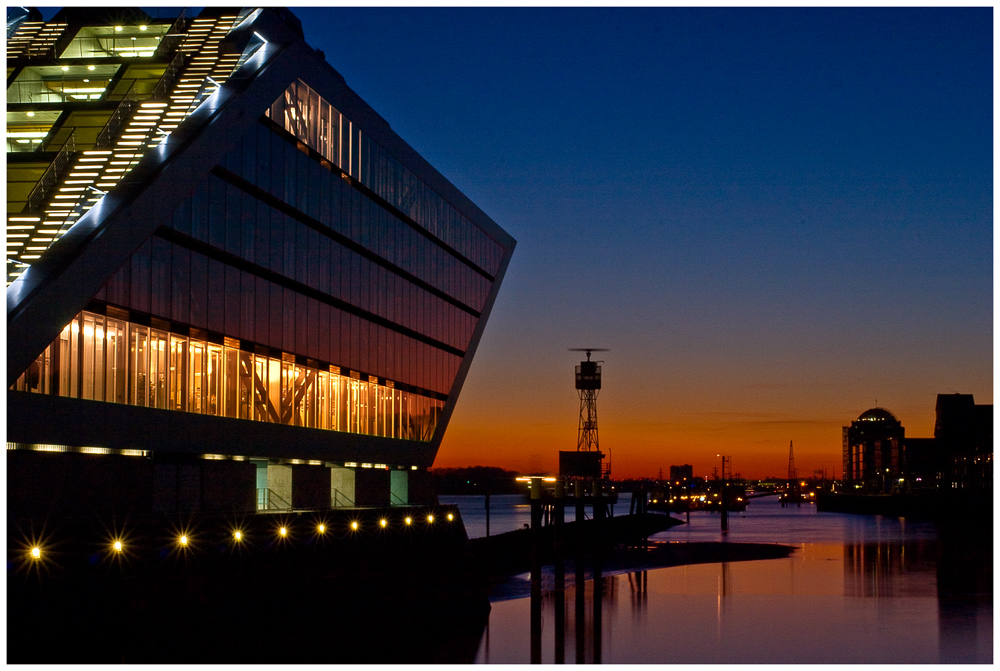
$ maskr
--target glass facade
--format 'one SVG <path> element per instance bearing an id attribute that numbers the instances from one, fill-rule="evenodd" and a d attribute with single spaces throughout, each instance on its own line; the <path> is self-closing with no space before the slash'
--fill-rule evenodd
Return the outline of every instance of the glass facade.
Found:
<path id="1" fill-rule="evenodd" d="M 11 387 L 16 391 L 405 440 L 433 441 L 445 407 L 513 241 L 457 191 L 380 128 L 367 129 L 407 161 L 407 166 L 303 81 L 311 76 L 294 63 L 266 98 L 241 103 L 239 91 L 223 104 L 237 106 L 249 126 L 226 130 L 225 146 L 193 181 L 168 172 L 156 175 L 170 205 L 146 224 L 144 244 L 105 262 L 102 278 L 112 275 L 95 295 L 81 296 L 61 318 L 83 308 Z M 238 60 L 255 49 L 252 39 L 242 55 L 219 47 L 238 17 L 227 11 L 173 24 L 89 27 L 77 31 L 59 56 L 71 62 L 25 67 L 7 91 L 22 136 L 9 136 L 8 145 L 64 147 L 65 160 L 38 181 L 51 187 L 23 195 L 28 208 L 8 220 L 13 232 L 8 256 L 19 269 L 35 259 L 107 189 L 112 189 L 125 174 L 230 75 Z M 105 116 L 83 119 L 76 108 L 57 120 L 40 117 L 27 103 L 82 100 Z M 447 201 L 427 181 L 460 205 Z"/>
<path id="2" fill-rule="evenodd" d="M 444 401 L 393 387 L 392 383 L 330 366 L 322 367 L 300 363 L 291 355 L 274 356 L 241 350 L 236 342 L 215 343 L 195 335 L 181 335 L 162 329 L 86 311 L 80 313 L 14 385 L 14 390 L 138 406 L 402 439 L 430 441 Z"/>
<path id="3" fill-rule="evenodd" d="M 466 260 L 492 277 L 498 270 L 504 251 L 502 247 L 429 187 L 307 85 L 300 80 L 292 84 L 267 112 L 267 116 L 350 176 L 356 179 Z"/>
<path id="4" fill-rule="evenodd" d="M 59 58 L 132 58 L 153 56 L 162 38 L 169 31 L 170 25 L 152 23 L 139 25 L 89 26 L 82 27 L 61 53 Z"/>

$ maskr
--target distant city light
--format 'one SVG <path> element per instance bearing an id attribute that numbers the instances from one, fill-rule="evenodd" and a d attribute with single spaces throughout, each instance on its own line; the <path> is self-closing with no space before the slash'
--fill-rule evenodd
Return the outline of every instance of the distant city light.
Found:
<path id="1" fill-rule="evenodd" d="M 186 535 L 182 535 L 179 539 L 179 543 L 183 546 L 186 546 L 188 542 L 188 539 Z"/>
<path id="2" fill-rule="evenodd" d="M 234 532 L 234 538 L 237 542 L 242 540 L 242 532 L 238 530 Z"/>
<path id="3" fill-rule="evenodd" d="M 385 518 L 381 518 L 383 519 L 380 519 L 380 526 L 384 528 L 385 527 L 387 526 L 387 521 Z"/>
<path id="4" fill-rule="evenodd" d="M 433 523 L 434 521 L 434 516 L 431 514 L 430 513 L 427 517 L 427 522 L 429 523 Z"/>
<path id="5" fill-rule="evenodd" d="M 405 520 L 404 519 L 406 525 L 408 525 L 412 524 L 412 518 L 410 517 L 406 517 Z"/>
<path id="6" fill-rule="evenodd" d="M 358 522 L 355 521 L 351 523 L 351 526 L 352 530 L 357 530 L 359 526 L 358 523 Z"/>
<path id="7" fill-rule="evenodd" d="M 447 516 L 447 518 L 449 521 L 453 521 L 454 517 L 455 516 L 451 513 L 450 512 Z"/>
<path id="8" fill-rule="evenodd" d="M 121 552 L 123 548 L 122 543 L 120 540 L 116 540 L 113 545 L 114 550 L 117 552 Z"/>
<path id="9" fill-rule="evenodd" d="M 285 537 L 287 534 L 287 528 L 282 526 L 279 530 L 279 532 L 280 536 Z"/>
<path id="10" fill-rule="evenodd" d="M 317 527 L 317 531 L 321 534 L 325 533 L 326 528 L 324 524 L 319 524 Z"/>
<path id="11" fill-rule="evenodd" d="M 32 558 L 37 559 L 41 558 L 40 557 L 40 548 L 36 546 L 31 549 L 31 554 Z"/>

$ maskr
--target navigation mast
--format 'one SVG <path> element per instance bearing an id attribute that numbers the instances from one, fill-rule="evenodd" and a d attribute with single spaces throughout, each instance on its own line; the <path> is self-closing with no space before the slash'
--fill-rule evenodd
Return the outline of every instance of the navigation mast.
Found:
<path id="1" fill-rule="evenodd" d="M 591 361 L 592 352 L 610 351 L 605 348 L 572 348 L 568 351 L 581 351 L 586 353 L 587 361 L 581 361 L 575 370 L 575 383 L 580 400 L 580 408 L 577 452 L 593 452 L 600 453 L 598 427 L 597 400 L 601 387 L 601 368 L 602 361 Z M 610 458 L 602 471 L 602 477 L 610 478 Z"/>

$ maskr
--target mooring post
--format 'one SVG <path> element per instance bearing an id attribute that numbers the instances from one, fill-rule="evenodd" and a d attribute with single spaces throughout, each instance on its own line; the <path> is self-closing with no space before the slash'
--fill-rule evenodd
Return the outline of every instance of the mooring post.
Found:
<path id="1" fill-rule="evenodd" d="M 541 525 L 542 520 L 541 497 L 542 482 L 541 478 L 531 478 L 530 485 L 531 524 L 529 531 L 530 539 L 531 583 L 530 623 L 531 637 L 531 663 L 536 664 L 541 663 L 541 541 L 542 530 Z"/>
<path id="2" fill-rule="evenodd" d="M 542 480 L 539 478 L 533 478 L 530 483 L 530 496 L 531 526 L 531 530 L 540 529 L 542 518 L 542 500 L 541 496 Z"/>
<path id="3" fill-rule="evenodd" d="M 490 493 L 487 492 L 485 495 L 485 501 L 486 523 L 486 537 L 490 537 Z"/>
<path id="4" fill-rule="evenodd" d="M 574 483 L 574 489 L 576 509 L 575 521 L 579 523 L 583 522 L 585 515 L 585 498 L 583 486 L 583 482 L 577 479 Z"/>
<path id="5" fill-rule="evenodd" d="M 565 564 L 563 534 L 565 495 L 565 484 L 563 479 L 559 478 L 556 482 L 555 492 L 554 527 L 553 531 L 555 558 L 554 568 L 555 576 L 555 602 L 554 606 L 555 624 L 555 664 L 565 664 Z"/>
<path id="6" fill-rule="evenodd" d="M 720 486 L 720 496 L 721 518 L 721 530 L 724 534 L 728 532 L 728 514 L 726 494 L 726 487 L 724 481 Z"/>

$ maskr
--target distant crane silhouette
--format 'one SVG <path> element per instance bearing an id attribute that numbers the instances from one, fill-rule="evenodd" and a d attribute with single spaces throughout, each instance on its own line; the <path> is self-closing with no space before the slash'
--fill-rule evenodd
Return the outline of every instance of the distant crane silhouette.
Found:
<path id="1" fill-rule="evenodd" d="M 788 463 L 788 476 L 786 493 L 785 498 L 786 502 L 790 502 L 795 501 L 800 507 L 802 498 L 801 494 L 799 490 L 798 481 L 794 459 L 793 445 L 793 441 L 790 440 Z"/>
<path id="2" fill-rule="evenodd" d="M 790 441 L 789 453 L 788 462 L 788 479 L 790 483 L 795 481 L 797 478 L 795 465 L 794 458 L 793 445 L 793 441 Z"/>

